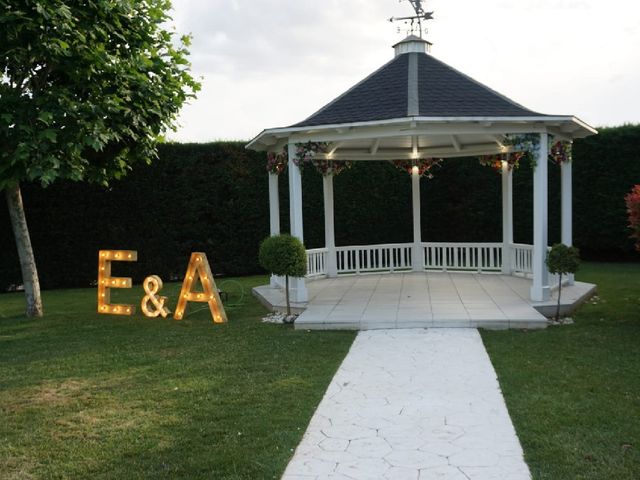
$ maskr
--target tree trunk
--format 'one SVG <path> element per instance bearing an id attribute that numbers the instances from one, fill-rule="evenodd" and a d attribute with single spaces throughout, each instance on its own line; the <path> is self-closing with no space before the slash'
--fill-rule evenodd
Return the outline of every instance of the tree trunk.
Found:
<path id="1" fill-rule="evenodd" d="M 285 274 L 285 294 L 286 298 L 287 314 L 288 318 L 291 314 L 290 304 L 289 295 L 289 276 Z"/>
<path id="2" fill-rule="evenodd" d="M 20 188 L 18 184 L 17 185 L 5 188 L 5 193 L 21 267 L 22 279 L 24 287 L 26 300 L 26 315 L 29 317 L 41 317 L 43 312 L 38 275 L 24 210 Z"/>
<path id="3" fill-rule="evenodd" d="M 556 314 L 556 320 L 559 324 L 560 307 L 560 303 L 562 286 L 562 274 L 559 274 L 558 297 L 557 307 Z"/>

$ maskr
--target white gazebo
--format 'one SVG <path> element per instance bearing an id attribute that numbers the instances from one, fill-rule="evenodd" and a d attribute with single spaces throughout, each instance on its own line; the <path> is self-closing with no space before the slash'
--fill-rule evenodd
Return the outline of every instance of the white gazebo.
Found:
<path id="1" fill-rule="evenodd" d="M 308 250 L 308 277 L 335 277 L 339 275 L 407 271 L 421 272 L 434 270 L 445 271 L 498 272 L 504 275 L 517 275 L 531 277 L 530 297 L 532 301 L 547 301 L 554 283 L 544 263 L 548 246 L 548 159 L 551 142 L 570 142 L 596 133 L 595 129 L 574 116 L 541 114 L 527 109 L 454 69 L 431 55 L 429 42 L 411 35 L 394 46 L 396 57 L 304 121 L 289 127 L 266 129 L 252 140 L 246 148 L 269 152 L 288 162 L 291 234 L 304 241 L 301 172 L 295 160 L 300 159 L 299 146 L 315 144 L 323 145 L 310 153 L 315 161 L 410 161 L 413 214 L 413 243 L 336 247 L 334 235 L 333 176 L 330 167 L 323 176 L 324 196 L 325 248 Z M 502 243 L 432 243 L 421 241 L 420 168 L 426 159 L 445 159 L 502 154 Z M 508 156 L 524 149 L 535 156 L 533 201 L 534 207 L 534 229 L 532 244 L 513 244 L 512 170 Z M 566 245 L 572 245 L 572 166 L 570 156 L 561 162 L 561 240 Z M 277 173 L 271 173 L 269 179 L 271 235 L 280 234 Z M 292 299 L 303 304 L 309 298 L 305 278 L 292 281 Z"/>

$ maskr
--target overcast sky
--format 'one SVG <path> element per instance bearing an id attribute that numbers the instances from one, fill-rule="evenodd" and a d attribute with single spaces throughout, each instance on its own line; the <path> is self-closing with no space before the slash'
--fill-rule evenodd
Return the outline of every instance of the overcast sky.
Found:
<path id="1" fill-rule="evenodd" d="M 285 126 L 301 121 L 392 58 L 392 45 L 406 36 L 404 27 L 389 23 L 387 18 L 413 13 L 409 2 L 393 0 L 174 0 L 173 18 L 177 32 L 193 34 L 191 53 L 194 74 L 202 79 L 202 89 L 197 99 L 183 109 L 178 132 L 168 135 L 172 140 L 202 142 L 223 139 L 250 139 L 266 128 Z M 426 2 L 427 10 L 434 10 L 435 20 L 429 21 L 427 39 L 434 43 L 432 55 L 533 110 L 549 114 L 573 114 L 595 127 L 640 122 L 640 2 L 632 0 L 432 0 Z"/>

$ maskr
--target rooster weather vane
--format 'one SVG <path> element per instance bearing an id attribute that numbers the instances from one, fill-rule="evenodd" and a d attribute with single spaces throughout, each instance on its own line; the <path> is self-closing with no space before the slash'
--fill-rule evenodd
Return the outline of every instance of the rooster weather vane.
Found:
<path id="1" fill-rule="evenodd" d="M 433 19 L 433 12 L 426 12 L 423 7 L 424 0 L 406 0 L 410 2 L 415 12 L 415 16 L 397 17 L 392 17 L 388 20 L 393 23 L 394 22 L 402 21 L 404 24 L 409 26 L 408 33 L 413 35 L 417 31 L 420 37 L 422 38 L 423 31 L 422 22 Z M 397 31 L 401 31 L 399 27 Z M 400 0 L 401 3 L 404 0 Z"/>

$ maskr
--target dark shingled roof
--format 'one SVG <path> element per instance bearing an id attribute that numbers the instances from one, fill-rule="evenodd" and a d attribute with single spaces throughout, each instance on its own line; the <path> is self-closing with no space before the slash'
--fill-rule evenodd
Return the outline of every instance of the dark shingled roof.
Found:
<path id="1" fill-rule="evenodd" d="M 291 127 L 301 127 L 383 120 L 408 117 L 409 99 L 408 91 L 410 55 L 417 56 L 418 80 L 417 90 L 419 106 L 419 117 L 481 117 L 546 116 L 529 110 L 456 70 L 426 53 L 411 52 L 399 55 L 339 97 L 305 120 Z"/>

